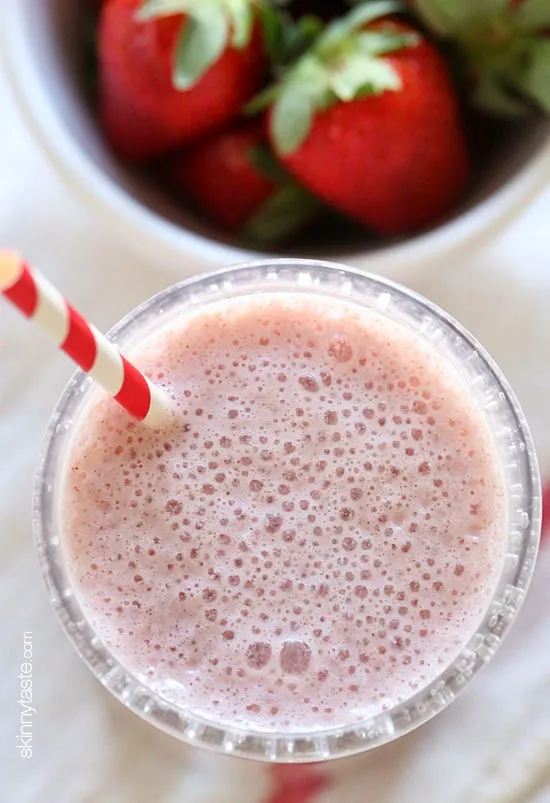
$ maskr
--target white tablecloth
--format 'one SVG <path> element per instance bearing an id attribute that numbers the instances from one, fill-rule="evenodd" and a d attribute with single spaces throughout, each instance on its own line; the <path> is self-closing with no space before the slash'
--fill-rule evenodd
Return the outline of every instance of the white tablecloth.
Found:
<path id="1" fill-rule="evenodd" d="M 7 803 L 253 803 L 284 799 L 269 796 L 280 781 L 259 765 L 198 753 L 160 733 L 130 714 L 104 691 L 78 659 L 51 611 L 32 547 L 30 505 L 34 465 L 50 411 L 73 367 L 5 304 L 0 304 L 0 620 L 0 802 Z M 550 803 L 550 548 L 540 561 L 532 590 L 513 632 L 498 656 L 454 705 L 430 724 L 393 745 L 355 759 L 334 764 L 328 769 L 333 781 L 315 800 L 325 803 Z M 19 118 L 4 80 L 0 75 L 0 244 L 17 247 L 51 277 L 100 327 L 108 327 L 128 309 L 175 278 L 139 263 L 71 196 L 31 140 Z M 548 193 L 493 246 L 450 274 L 443 263 L 438 271 L 415 280 L 415 288 L 446 308 L 472 330 L 492 352 L 518 392 L 534 431 L 544 475 L 550 477 L 550 237 L 550 197 Z M 32 630 L 33 702 L 32 758 L 21 758 L 16 745 L 20 727 L 19 693 L 24 633 Z M 304 791 L 286 795 L 285 803 L 305 803 L 309 798 Z"/>

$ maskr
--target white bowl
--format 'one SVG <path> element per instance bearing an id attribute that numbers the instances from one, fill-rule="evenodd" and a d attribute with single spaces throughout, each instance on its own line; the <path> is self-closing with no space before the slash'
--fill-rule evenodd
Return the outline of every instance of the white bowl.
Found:
<path id="1" fill-rule="evenodd" d="M 121 165 L 106 147 L 80 81 L 83 51 L 82 36 L 85 0 L 3 0 L 0 15 L 0 50 L 20 104 L 31 128 L 53 161 L 72 186 L 125 242 L 154 265 L 169 267 L 182 275 L 253 258 L 262 254 L 233 245 L 188 212 L 177 207 L 147 181 Z M 393 243 L 360 242 L 343 249 L 341 244 L 327 245 L 294 255 L 324 257 L 405 281 L 414 273 L 435 263 L 447 266 L 459 258 L 464 258 L 467 248 L 487 240 L 517 215 L 550 180 L 550 121 L 540 120 L 514 132 L 496 155 L 481 166 L 479 180 L 460 209 L 449 219 L 426 233 Z"/>

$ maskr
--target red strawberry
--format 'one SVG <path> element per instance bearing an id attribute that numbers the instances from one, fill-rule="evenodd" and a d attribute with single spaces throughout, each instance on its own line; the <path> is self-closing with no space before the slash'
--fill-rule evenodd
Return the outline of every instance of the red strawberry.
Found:
<path id="1" fill-rule="evenodd" d="M 271 88 L 259 98 L 272 103 L 269 113 L 269 135 L 274 150 L 290 173 L 315 195 L 353 219 L 383 234 L 396 235 L 421 229 L 445 215 L 461 197 L 468 183 L 469 161 L 460 121 L 458 104 L 444 60 L 435 48 L 405 23 L 376 18 L 396 8 L 391 1 L 360 4 L 344 18 L 329 25 L 310 50 L 275 88 Z"/>
<path id="2" fill-rule="evenodd" d="M 550 113 L 550 0 L 510 0 L 496 3 L 483 0 L 411 0 L 411 5 L 427 27 L 437 36 L 452 42 L 465 65 L 473 90 L 473 102 L 483 110 L 502 116 L 516 116 L 527 112 L 537 106 Z"/>
<path id="3" fill-rule="evenodd" d="M 256 244 L 273 244 L 287 238 L 310 221 L 319 205 L 289 178 L 269 153 L 262 125 L 258 123 L 246 123 L 209 137 L 182 153 L 169 157 L 166 163 L 168 181 L 183 198 L 191 200 L 207 214 L 210 219 L 226 230 Z"/>
<path id="4" fill-rule="evenodd" d="M 239 114 L 242 106 L 261 85 L 266 69 L 266 58 L 259 25 L 251 0 L 231 4 L 225 0 L 205 3 L 201 0 L 107 0 L 102 11 L 99 34 L 100 85 L 99 92 L 100 118 L 108 138 L 114 148 L 127 159 L 141 160 L 184 145 L 217 128 L 226 125 Z"/>

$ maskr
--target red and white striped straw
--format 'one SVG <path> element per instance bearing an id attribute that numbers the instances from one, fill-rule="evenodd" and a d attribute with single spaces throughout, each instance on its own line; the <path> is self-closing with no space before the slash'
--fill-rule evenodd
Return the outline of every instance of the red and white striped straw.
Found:
<path id="1" fill-rule="evenodd" d="M 134 418 L 154 427 L 166 423 L 167 415 L 171 408 L 170 399 L 165 392 L 154 385 L 133 365 L 125 358 L 113 344 L 68 303 L 57 289 L 35 269 L 30 267 L 16 252 L 0 250 L 0 292 L 43 331 L 85 371 L 91 375 Z"/>

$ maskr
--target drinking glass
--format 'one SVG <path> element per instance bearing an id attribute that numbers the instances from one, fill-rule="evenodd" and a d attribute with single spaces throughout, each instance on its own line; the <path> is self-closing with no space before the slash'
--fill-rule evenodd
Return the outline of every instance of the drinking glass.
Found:
<path id="1" fill-rule="evenodd" d="M 75 425 L 93 389 L 92 379 L 77 370 L 65 389 L 52 416 L 38 466 L 34 504 L 35 541 L 52 605 L 74 647 L 101 683 L 129 709 L 161 729 L 193 745 L 251 759 L 276 762 L 312 762 L 352 755 L 391 741 L 422 724 L 449 705 L 496 652 L 511 625 L 526 593 L 534 568 L 540 532 L 541 506 L 540 479 L 531 435 L 515 395 L 494 361 L 469 333 L 447 313 L 415 293 L 382 278 L 339 265 L 314 260 L 282 259 L 257 261 L 184 281 L 159 293 L 128 314 L 109 334 L 111 339 L 126 351 L 152 332 L 177 317 L 219 301 L 255 293 L 301 293 L 342 300 L 375 311 L 403 325 L 430 344 L 454 366 L 487 421 L 505 479 L 507 495 L 506 551 L 496 589 L 474 635 L 468 639 L 455 659 L 431 683 L 388 710 L 347 727 L 304 730 L 298 721 L 292 732 L 276 732 L 222 723 L 170 702 L 137 677 L 101 642 L 82 610 L 69 577 L 63 546 L 63 512 L 60 503 L 64 463 Z"/>

